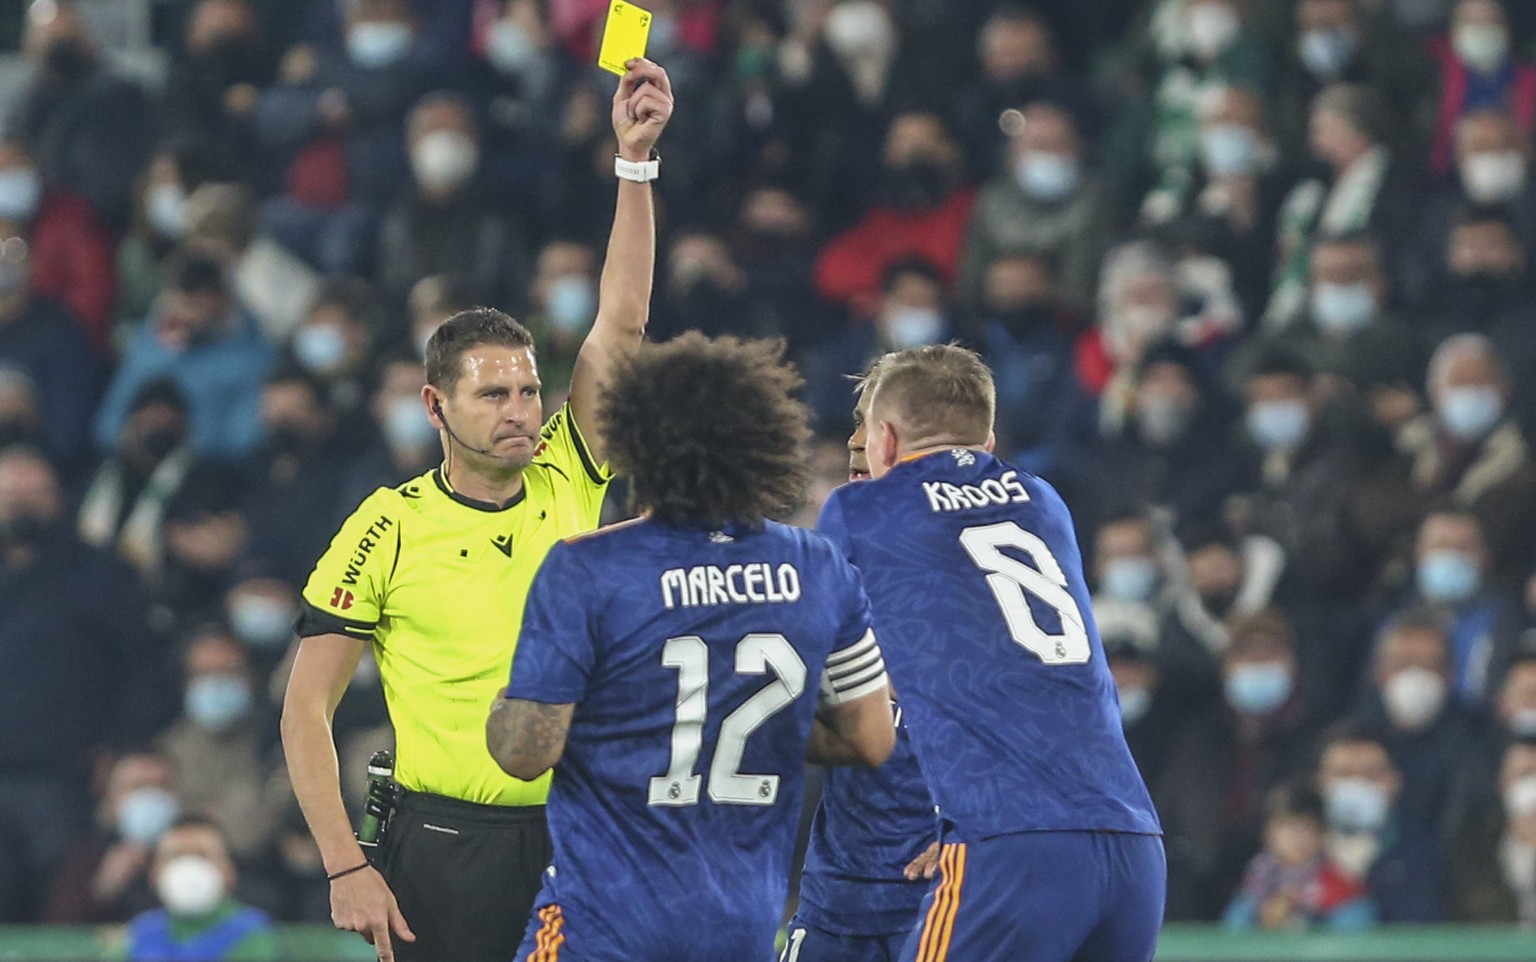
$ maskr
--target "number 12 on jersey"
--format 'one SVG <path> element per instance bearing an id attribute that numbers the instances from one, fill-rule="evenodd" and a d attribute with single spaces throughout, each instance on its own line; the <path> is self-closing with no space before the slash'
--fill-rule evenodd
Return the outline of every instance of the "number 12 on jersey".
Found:
<path id="1" fill-rule="evenodd" d="M 708 794 L 716 804 L 769 806 L 776 801 L 780 779 L 779 774 L 740 774 L 747 738 L 775 714 L 789 706 L 805 691 L 807 676 L 805 664 L 788 640 L 779 634 L 755 633 L 744 636 L 735 648 L 735 671 L 739 674 L 763 675 L 771 671 L 775 677 L 723 720 L 709 771 Z M 648 804 L 652 806 L 689 806 L 699 804 L 703 776 L 693 772 L 703 747 L 703 730 L 707 713 L 709 680 L 709 648 L 704 640 L 696 636 L 682 636 L 668 639 L 663 647 L 662 664 L 678 671 L 678 691 L 668 773 L 650 779 Z"/>

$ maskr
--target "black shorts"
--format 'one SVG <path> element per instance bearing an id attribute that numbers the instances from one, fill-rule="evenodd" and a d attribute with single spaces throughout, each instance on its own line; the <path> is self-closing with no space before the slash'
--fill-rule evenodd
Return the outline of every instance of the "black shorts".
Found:
<path id="1" fill-rule="evenodd" d="M 403 791 L 382 847 L 381 871 L 393 890 L 405 919 L 417 939 L 413 943 L 391 938 L 397 960 L 406 962 L 509 962 L 516 952 L 552 854 L 543 806 L 514 807 L 485 805 L 428 794 Z"/>

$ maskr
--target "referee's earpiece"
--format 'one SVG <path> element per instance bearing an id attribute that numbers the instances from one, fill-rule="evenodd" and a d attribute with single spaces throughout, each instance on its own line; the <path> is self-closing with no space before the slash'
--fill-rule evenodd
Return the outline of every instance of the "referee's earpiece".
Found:
<path id="1" fill-rule="evenodd" d="M 433 401 L 433 408 L 449 437 L 465 449 L 483 456 L 495 456 L 491 450 L 471 446 L 458 436 L 449 425 L 444 414 L 440 399 Z"/>

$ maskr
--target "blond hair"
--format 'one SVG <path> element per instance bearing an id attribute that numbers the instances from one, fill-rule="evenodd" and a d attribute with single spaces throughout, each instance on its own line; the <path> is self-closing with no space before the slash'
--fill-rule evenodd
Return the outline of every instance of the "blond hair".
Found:
<path id="1" fill-rule="evenodd" d="M 899 424 L 904 430 L 904 445 L 910 449 L 945 444 L 980 447 L 992 434 L 996 405 L 995 385 L 991 371 L 976 352 L 951 344 L 919 347 L 883 356 L 875 372 L 875 395 L 871 405 L 871 420 L 883 420 Z"/>

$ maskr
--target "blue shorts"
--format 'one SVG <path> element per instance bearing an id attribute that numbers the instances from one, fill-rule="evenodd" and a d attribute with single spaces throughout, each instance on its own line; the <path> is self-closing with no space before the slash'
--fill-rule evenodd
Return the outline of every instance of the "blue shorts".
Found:
<path id="1" fill-rule="evenodd" d="M 901 962 L 1150 962 L 1154 954 L 1166 899 L 1166 861 L 1161 837 L 1103 832 L 1030 832 L 1001 836 L 974 843 L 947 840 L 941 849 L 939 876 L 922 906 L 921 922 L 902 952 Z"/>
<path id="2" fill-rule="evenodd" d="M 830 932 L 807 923 L 797 915 L 788 924 L 786 945 L 778 962 L 898 962 L 901 952 L 911 933 L 907 931 L 892 934 L 869 936 L 842 935 Z"/>

